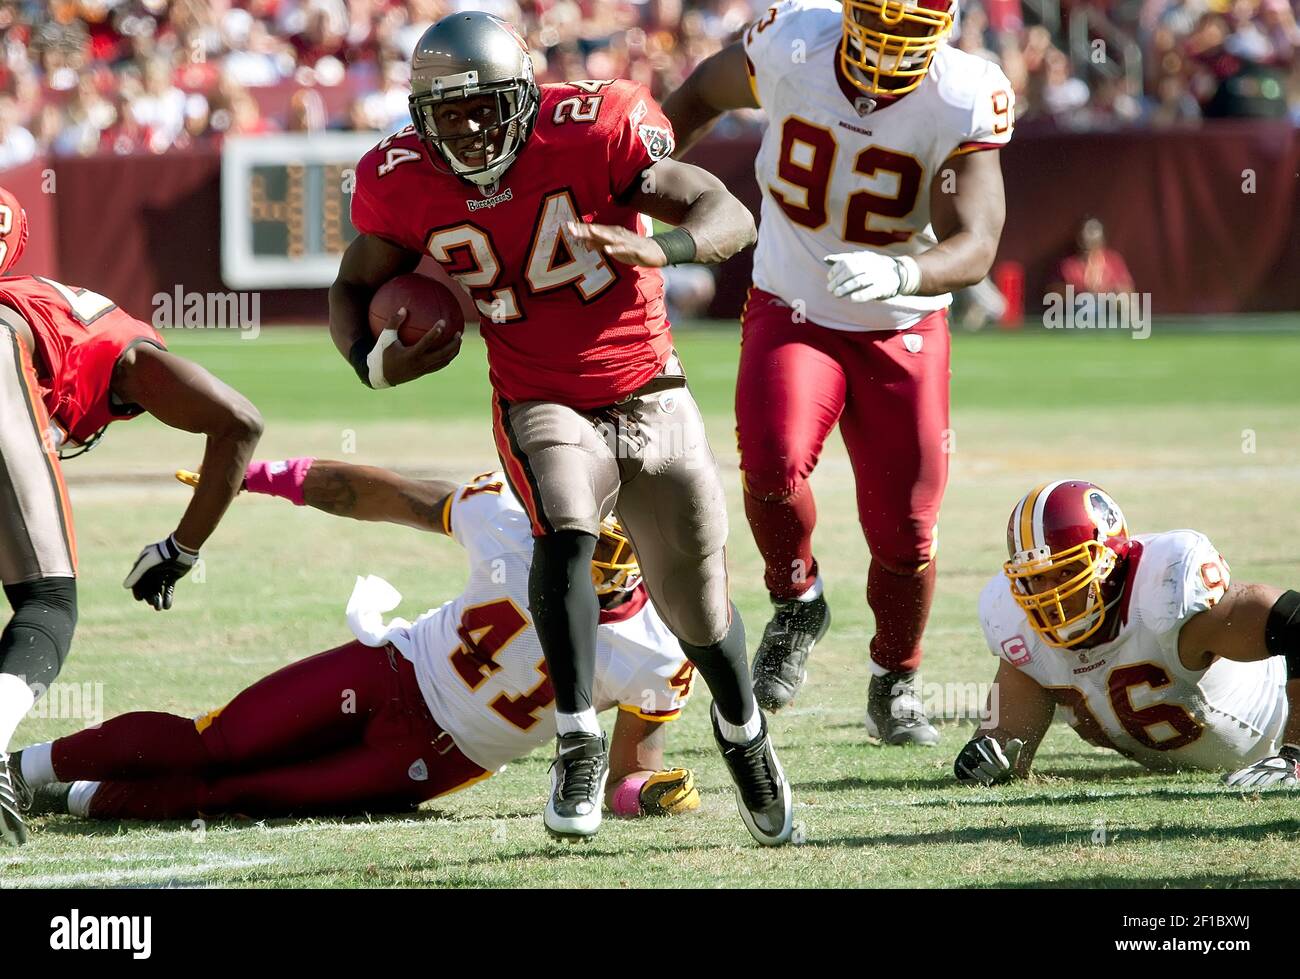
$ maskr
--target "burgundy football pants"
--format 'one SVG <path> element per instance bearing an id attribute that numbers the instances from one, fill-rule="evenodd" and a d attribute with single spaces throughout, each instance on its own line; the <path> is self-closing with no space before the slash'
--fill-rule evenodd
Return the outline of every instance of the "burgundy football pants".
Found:
<path id="1" fill-rule="evenodd" d="M 816 579 L 817 569 L 811 546 L 817 511 L 809 481 L 829 433 L 838 421 L 854 474 L 859 520 L 871 554 L 867 598 L 877 621 L 871 659 L 887 670 L 914 670 L 920 665 L 922 635 L 933 594 L 936 520 L 947 477 L 949 426 L 949 341 L 946 312 L 937 310 L 906 331 L 851 333 L 799 321 L 791 307 L 772 294 L 752 288 L 742 320 L 742 346 L 736 396 L 737 429 L 747 518 L 765 563 L 765 581 L 774 598 L 787 599 L 803 593 Z"/>
<path id="2" fill-rule="evenodd" d="M 52 762 L 59 781 L 101 780 L 89 810 L 94 818 L 172 819 L 227 814 L 262 816 L 403 809 L 485 778 L 489 774 L 462 755 L 429 714 L 410 663 L 390 647 L 376 649 L 354 642 L 288 665 L 238 694 L 227 706 L 196 720 L 160 712 L 131 712 L 53 743 Z"/>

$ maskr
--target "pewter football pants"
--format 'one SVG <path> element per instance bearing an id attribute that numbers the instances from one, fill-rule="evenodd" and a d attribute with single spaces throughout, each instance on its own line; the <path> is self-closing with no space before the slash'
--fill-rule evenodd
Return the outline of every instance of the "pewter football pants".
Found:
<path id="1" fill-rule="evenodd" d="M 613 511 L 634 545 L 651 602 L 680 641 L 701 648 L 718 642 L 727 634 L 730 622 L 724 547 L 728 531 L 724 491 L 695 400 L 684 385 L 639 396 L 617 406 L 585 413 L 553 402 L 531 401 L 511 404 L 497 397 L 494 407 L 494 427 L 497 446 L 511 486 L 529 513 L 535 537 L 564 530 L 598 535 L 601 520 Z"/>
<path id="2" fill-rule="evenodd" d="M 32 360 L 16 332 L 6 324 L 0 324 L 0 581 L 9 586 L 50 577 L 75 577 L 76 556 L 71 513 L 59 461 L 49 439 L 50 420 L 44 405 Z"/>

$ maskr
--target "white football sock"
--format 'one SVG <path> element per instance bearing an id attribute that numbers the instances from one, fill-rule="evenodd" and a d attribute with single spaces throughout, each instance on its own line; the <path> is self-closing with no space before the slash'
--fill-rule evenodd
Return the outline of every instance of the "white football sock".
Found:
<path id="1" fill-rule="evenodd" d="M 892 672 L 878 663 L 873 659 L 869 659 L 868 663 L 870 672 L 873 677 L 880 677 Z"/>
<path id="2" fill-rule="evenodd" d="M 71 786 L 67 800 L 68 814 L 82 818 L 89 818 L 89 809 L 94 796 L 102 784 L 98 781 L 74 781 Z"/>
<path id="3" fill-rule="evenodd" d="M 751 742 L 762 732 L 762 718 L 756 706 L 746 723 L 739 726 L 727 722 L 718 711 L 715 703 L 712 708 L 719 731 L 729 743 L 745 745 Z"/>
<path id="4" fill-rule="evenodd" d="M 596 711 L 590 708 L 575 714 L 556 712 L 557 733 L 561 735 L 580 732 L 599 737 L 603 733 L 600 727 Z"/>
<path id="5" fill-rule="evenodd" d="M 34 789 L 58 781 L 52 765 L 52 742 L 46 742 L 23 749 L 21 761 L 21 775 L 28 785 Z"/>
<path id="6" fill-rule="evenodd" d="M 812 585 L 794 600 L 805 603 L 811 602 L 822 596 L 823 592 L 823 586 L 822 577 L 820 574 L 814 579 Z"/>
<path id="7" fill-rule="evenodd" d="M 18 726 L 35 703 L 35 695 L 24 679 L 12 674 L 0 673 L 0 752 L 7 752 L 11 740 Z"/>

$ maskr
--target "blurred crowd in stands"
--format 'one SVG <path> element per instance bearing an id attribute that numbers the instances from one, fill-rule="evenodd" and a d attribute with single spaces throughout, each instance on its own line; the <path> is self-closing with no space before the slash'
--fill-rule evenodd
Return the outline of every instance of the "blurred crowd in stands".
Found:
<path id="1" fill-rule="evenodd" d="M 45 153 L 58 155 L 181 150 L 231 134 L 399 129 L 407 120 L 408 59 L 420 34 L 432 21 L 461 9 L 486 9 L 519 25 L 533 49 L 539 79 L 632 77 L 661 96 L 674 88 L 699 61 L 735 37 L 766 5 L 766 0 L 5 0 L 0 7 L 0 169 Z M 1288 115 L 1300 126 L 1299 0 L 1023 0 L 963 1 L 957 46 L 999 62 L 1014 83 L 1020 123 L 1070 128 L 1190 124 L 1205 116 Z M 1082 15 L 1088 26 L 1069 44 L 1071 19 Z M 759 123 L 741 115 L 723 122 L 731 130 Z"/>

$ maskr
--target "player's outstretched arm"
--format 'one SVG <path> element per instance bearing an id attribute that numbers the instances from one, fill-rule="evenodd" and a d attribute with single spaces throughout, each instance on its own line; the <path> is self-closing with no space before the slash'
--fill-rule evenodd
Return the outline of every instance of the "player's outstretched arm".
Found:
<path id="1" fill-rule="evenodd" d="M 701 62 L 679 88 L 662 102 L 661 107 L 672 124 L 676 141 L 674 156 L 679 159 L 707 132 L 722 113 L 735 109 L 759 107 L 746 65 L 746 55 L 742 43 L 737 41 Z"/>
<path id="2" fill-rule="evenodd" d="M 1290 678 L 1300 677 L 1300 593 L 1283 591 L 1273 586 L 1232 582 L 1221 599 L 1210 608 L 1191 617 L 1178 632 L 1178 649 L 1180 661 L 1189 670 L 1207 669 L 1217 656 L 1245 662 L 1262 660 L 1274 655 L 1282 656 L 1287 660 Z"/>
<path id="3" fill-rule="evenodd" d="M 624 264 L 654 267 L 693 262 L 710 264 L 723 261 L 756 242 L 757 232 L 753 217 L 745 206 L 729 192 L 720 180 L 703 169 L 668 158 L 656 163 L 646 171 L 641 182 L 625 201 L 637 210 L 676 227 L 668 232 L 648 238 L 624 227 L 574 222 L 567 229 L 576 239 Z"/>
<path id="4" fill-rule="evenodd" d="M 384 468 L 306 457 L 279 461 L 257 461 L 248 466 L 243 487 L 250 493 L 286 498 L 298 506 L 309 506 L 331 514 L 364 521 L 393 523 L 423 531 L 447 533 L 444 517 L 450 497 L 458 488 L 458 484 L 445 480 L 422 480 L 407 478 Z M 178 473 L 178 479 L 200 486 L 203 480 L 194 481 L 192 474 Z"/>
<path id="5" fill-rule="evenodd" d="M 665 723 L 647 720 L 628 711 L 620 710 L 610 747 L 609 758 L 610 771 L 606 789 L 606 806 L 615 814 L 626 817 L 681 814 L 698 808 L 700 800 L 693 772 L 687 769 L 663 770 L 664 763 Z"/>
<path id="6" fill-rule="evenodd" d="M 959 754 L 954 764 L 954 774 L 959 781 L 969 784 L 996 784 L 1027 775 L 1036 752 L 1051 723 L 1055 706 L 1049 694 L 1036 682 L 1005 662 L 1001 661 L 988 704 L 989 717 Z"/>
<path id="7" fill-rule="evenodd" d="M 414 271 L 422 256 L 373 235 L 359 234 L 344 252 L 337 277 L 329 289 L 329 320 L 331 337 L 337 348 L 354 368 L 362 382 L 371 387 L 384 387 L 403 383 L 445 367 L 459 352 L 459 342 L 440 347 L 439 330 L 431 330 L 418 342 L 406 347 L 393 336 L 391 341 L 380 347 L 369 326 L 369 305 L 376 291 L 391 278 Z M 405 310 L 400 310 L 387 321 L 385 331 L 396 331 L 405 317 Z"/>
<path id="8" fill-rule="evenodd" d="M 198 365 L 150 344 L 137 344 L 122 355 L 113 371 L 112 393 L 123 402 L 136 404 L 170 427 L 207 436 L 202 469 L 211 476 L 196 491 L 173 534 L 168 539 L 144 548 L 123 585 L 157 610 L 171 607 L 174 583 L 194 565 L 199 550 L 212 534 L 241 487 L 244 471 L 263 432 L 263 420 L 255 407 L 245 397 Z"/>

